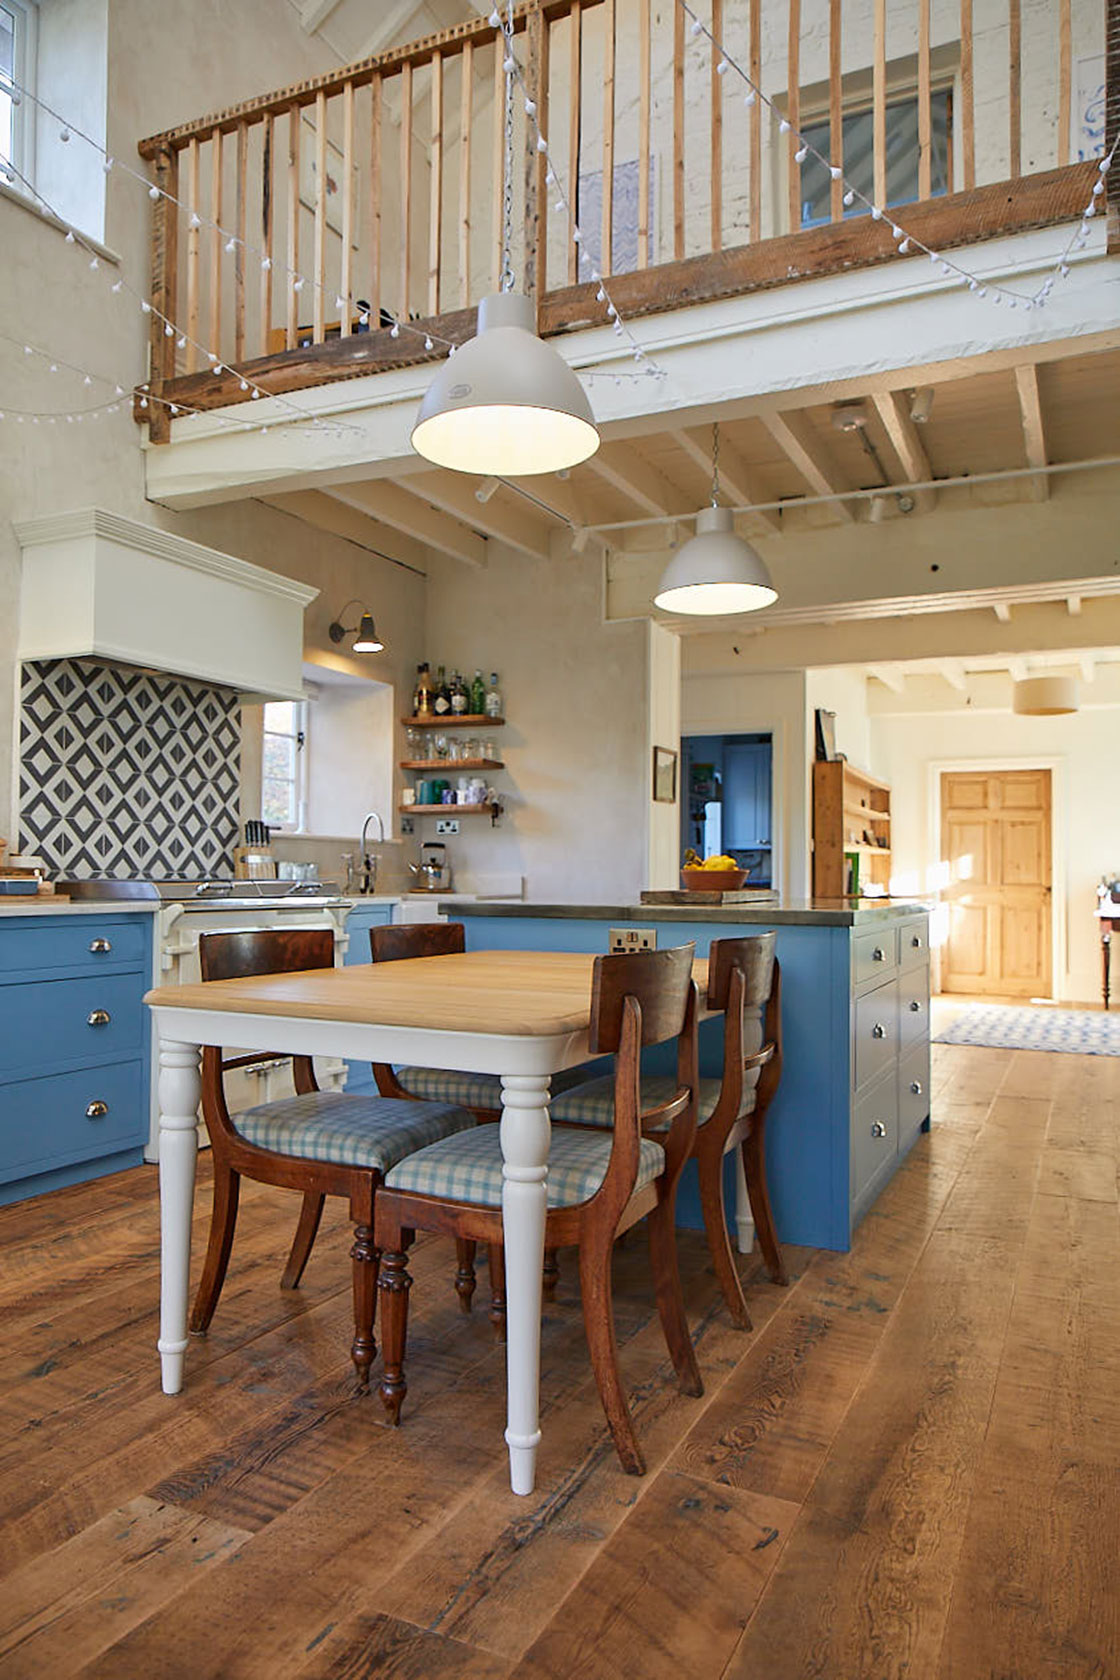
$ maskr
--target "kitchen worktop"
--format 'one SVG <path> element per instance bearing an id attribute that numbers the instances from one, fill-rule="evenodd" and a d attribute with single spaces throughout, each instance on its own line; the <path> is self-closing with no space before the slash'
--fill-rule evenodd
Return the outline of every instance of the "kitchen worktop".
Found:
<path id="1" fill-rule="evenodd" d="M 788 900 L 728 905 L 599 904 L 507 902 L 456 903 L 455 913 L 464 917 L 476 916 L 625 921 L 653 923 L 719 923 L 788 926 L 866 927 L 928 912 L 930 905 L 896 900 Z"/>
<path id="2" fill-rule="evenodd" d="M 152 915 L 161 908 L 159 900 L 128 901 L 124 900 L 92 900 L 72 901 L 67 898 L 50 895 L 13 895 L 0 899 L 0 917 L 65 915 L 88 916 L 143 914 Z"/>

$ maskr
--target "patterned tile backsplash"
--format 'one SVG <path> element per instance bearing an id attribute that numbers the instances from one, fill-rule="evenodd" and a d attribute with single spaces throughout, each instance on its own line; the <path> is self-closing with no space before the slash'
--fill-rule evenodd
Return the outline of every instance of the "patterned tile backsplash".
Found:
<path id="1" fill-rule="evenodd" d="M 23 664 L 20 730 L 20 851 L 41 857 L 51 873 L 77 877 L 198 877 L 232 873 L 232 849 L 237 840 L 240 744 L 240 701 L 233 691 L 186 679 L 78 660 L 52 659 Z"/>

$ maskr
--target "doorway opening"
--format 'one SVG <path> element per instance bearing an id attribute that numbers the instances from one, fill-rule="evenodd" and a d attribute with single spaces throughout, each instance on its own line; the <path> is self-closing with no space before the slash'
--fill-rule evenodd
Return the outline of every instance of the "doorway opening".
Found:
<path id="1" fill-rule="evenodd" d="M 772 736 L 769 732 L 734 733 L 682 737 L 681 854 L 691 847 L 703 857 L 725 854 L 735 858 L 753 887 L 773 885 L 772 852 Z"/>

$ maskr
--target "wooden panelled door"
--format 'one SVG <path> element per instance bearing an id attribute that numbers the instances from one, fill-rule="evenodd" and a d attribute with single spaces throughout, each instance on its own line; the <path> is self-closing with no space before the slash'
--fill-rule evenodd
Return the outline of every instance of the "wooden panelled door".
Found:
<path id="1" fill-rule="evenodd" d="M 941 778 L 941 860 L 949 866 L 949 884 L 942 894 L 949 907 L 948 939 L 942 954 L 941 985 L 943 991 L 1030 997 L 1051 995 L 1051 779 L 1049 770 L 945 772 Z"/>

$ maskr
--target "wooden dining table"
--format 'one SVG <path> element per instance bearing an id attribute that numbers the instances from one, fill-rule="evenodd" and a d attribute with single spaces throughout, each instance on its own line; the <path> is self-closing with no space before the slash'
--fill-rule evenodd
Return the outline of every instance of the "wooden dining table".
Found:
<path id="1" fill-rule="evenodd" d="M 497 1074 L 502 1082 L 503 1221 L 507 1296 L 507 1429 L 511 1487 L 519 1495 L 532 1493 L 538 1447 L 541 1290 L 550 1127 L 548 1106 L 551 1074 L 587 1059 L 593 955 L 556 952 L 485 951 L 159 988 L 147 993 L 159 1037 L 161 1256 L 161 1318 L 158 1344 L 164 1393 L 175 1394 L 182 1388 L 186 1350 L 191 1231 L 202 1045 L 237 1046 L 245 1050 L 401 1063 Z"/>

